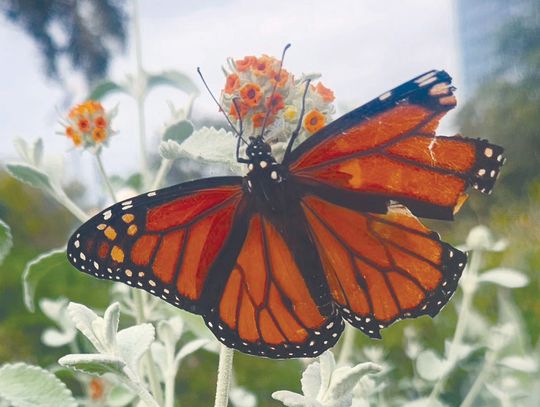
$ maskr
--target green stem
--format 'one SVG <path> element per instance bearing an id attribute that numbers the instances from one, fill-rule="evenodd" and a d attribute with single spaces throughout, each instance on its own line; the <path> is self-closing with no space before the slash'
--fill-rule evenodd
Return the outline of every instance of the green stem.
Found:
<path id="1" fill-rule="evenodd" d="M 471 407 L 480 392 L 496 361 L 496 352 L 491 351 L 486 354 L 485 358 L 484 363 L 477 377 L 463 401 L 459 407 Z"/>
<path id="2" fill-rule="evenodd" d="M 57 187 L 55 186 L 53 191 L 49 192 L 54 199 L 63 206 L 69 211 L 78 219 L 82 222 L 86 222 L 90 217 L 72 201 L 66 194 L 61 187 Z"/>
<path id="3" fill-rule="evenodd" d="M 143 189 L 145 189 L 149 182 L 149 166 L 147 157 L 146 138 L 146 124 L 144 106 L 146 91 L 146 75 L 142 63 L 142 50 L 140 36 L 140 23 L 138 1 L 136 0 L 133 3 L 133 21 L 134 39 L 136 63 L 135 84 L 135 94 L 139 132 L 139 143 L 141 166 L 141 172 L 143 183 Z"/>
<path id="4" fill-rule="evenodd" d="M 175 374 L 171 372 L 167 372 L 165 375 L 165 407 L 174 407 L 174 398 L 175 378 Z"/>
<path id="5" fill-rule="evenodd" d="M 228 403 L 230 386 L 231 382 L 234 351 L 233 349 L 229 348 L 222 344 L 220 350 L 216 391 L 215 402 L 214 407 L 227 407 Z"/>
<path id="6" fill-rule="evenodd" d="M 151 188 L 153 190 L 160 188 L 166 176 L 170 170 L 172 166 L 173 160 L 169 160 L 164 158 L 161 161 L 160 167 L 155 178 Z"/>
<path id="7" fill-rule="evenodd" d="M 117 202 L 117 200 L 116 195 L 107 175 L 105 171 L 103 163 L 101 157 L 101 153 L 97 151 L 96 156 L 99 171 L 103 179 L 103 181 L 111 198 L 112 198 L 113 202 Z"/>
<path id="8" fill-rule="evenodd" d="M 156 366 L 151 353 L 149 349 L 144 355 L 143 360 L 150 385 L 152 393 L 160 405 L 163 403 L 163 394 L 157 371 Z M 132 291 L 135 308 L 135 315 L 137 324 L 145 323 L 146 319 L 145 311 L 146 297 L 146 293 L 139 289 L 133 289 Z"/>
<path id="9" fill-rule="evenodd" d="M 140 382 L 138 377 L 127 366 L 123 370 L 129 380 L 124 379 L 122 382 L 136 393 L 139 398 L 149 407 L 159 407 L 160 405 L 152 396 Z"/>
<path id="10" fill-rule="evenodd" d="M 482 255 L 480 251 L 471 252 L 471 260 L 462 277 L 462 285 L 463 297 L 453 338 L 449 348 L 447 360 L 448 366 L 435 385 L 429 397 L 429 402 L 433 404 L 440 394 L 443 388 L 447 378 L 457 361 L 460 347 L 462 343 L 470 312 L 474 295 L 476 290 L 476 279 L 482 260 Z"/>
<path id="11" fill-rule="evenodd" d="M 337 363 L 338 367 L 344 365 L 348 363 L 354 347 L 354 341 L 356 330 L 351 326 L 347 324 L 345 330 L 343 337 L 343 341 L 341 349 L 339 355 Z"/>

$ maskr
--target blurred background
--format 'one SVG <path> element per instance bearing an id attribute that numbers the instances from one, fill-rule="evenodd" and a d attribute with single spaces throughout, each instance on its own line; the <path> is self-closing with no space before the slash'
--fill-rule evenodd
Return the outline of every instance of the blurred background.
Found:
<path id="1" fill-rule="evenodd" d="M 540 332 L 540 164 L 540 2 L 536 0 L 432 0 L 298 1 L 255 2 L 244 0 L 183 1 L 59 0 L 0 0 L 0 163 L 18 160 L 12 140 L 16 135 L 30 141 L 41 136 L 46 153 L 65 155 L 64 183 L 69 194 L 85 209 L 107 205 L 91 155 L 72 149 L 58 122 L 72 104 L 81 102 L 104 79 L 120 81 L 136 73 L 134 17 L 138 15 L 142 66 L 149 74 L 178 70 L 192 79 L 201 91 L 192 109 L 195 125 L 225 125 L 195 72 L 200 66 L 210 87 L 218 96 L 225 83 L 222 68 L 228 57 L 269 54 L 278 57 L 286 43 L 293 43 L 284 63 L 289 73 L 322 73 L 322 82 L 335 92 L 338 115 L 429 69 L 445 69 L 453 76 L 459 105 L 441 124 L 439 134 L 485 138 L 506 148 L 508 160 L 492 197 L 473 195 L 454 223 L 432 223 L 448 242 L 460 245 L 472 225 L 487 224 L 496 235 L 509 240 L 509 250 L 486 257 L 489 265 L 504 264 L 525 271 L 531 283 L 512 294 L 523 319 L 531 346 L 535 348 Z M 28 313 L 22 302 L 21 273 L 28 261 L 43 251 L 62 246 L 78 222 L 55 201 L 8 176 L 0 166 L 0 218 L 11 226 L 15 246 L 0 269 L 0 363 L 22 360 L 45 366 L 54 363 L 66 350 L 51 350 L 40 343 L 40 334 L 50 323 L 40 312 Z M 119 107 L 113 126 L 119 131 L 102 157 L 109 173 L 125 179 L 136 173 L 139 152 L 134 141 L 137 131 L 136 106 L 132 99 L 119 95 L 102 100 L 107 108 Z M 269 401 L 271 392 L 281 388 L 298 389 L 301 364 L 295 361 L 277 362 L 240 355 L 236 361 L 237 382 Z M 386 330 L 379 345 L 396 366 L 400 365 L 404 325 L 413 324 L 434 349 L 442 349 L 443 339 L 452 333 L 456 312 L 450 304 L 434 322 L 427 318 L 398 324 Z M 39 286 L 38 296 L 61 296 L 100 308 L 108 304 L 107 283 L 92 280 L 68 268 Z M 192 357 L 178 380 L 179 399 L 188 405 L 203 393 L 211 400 L 217 356 L 202 353 Z M 175 89 L 158 87 L 149 94 L 146 103 L 148 146 L 155 156 L 151 163 L 157 165 L 159 136 L 171 113 L 167 101 L 181 106 L 188 97 Z M 167 185 L 218 171 L 195 162 L 178 164 L 167 181 Z M 495 319 L 496 295 L 488 289 L 478 296 L 476 306 L 487 319 Z M 358 348 L 376 343 L 357 334 Z M 410 375 L 410 367 L 396 368 L 404 375 Z M 278 405 L 266 400 L 259 405 Z M 275 374 L 264 374 L 271 368 Z"/>

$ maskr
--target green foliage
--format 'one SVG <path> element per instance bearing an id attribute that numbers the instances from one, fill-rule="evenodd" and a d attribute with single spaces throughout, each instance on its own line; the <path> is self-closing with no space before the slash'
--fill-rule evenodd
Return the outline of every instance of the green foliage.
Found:
<path id="1" fill-rule="evenodd" d="M 508 202 L 508 193 L 521 199 L 528 195 L 530 185 L 540 179 L 538 150 L 540 152 L 540 138 L 538 134 L 540 127 L 540 47 L 540 6 L 538 2 L 529 2 L 530 9 L 520 17 L 512 20 L 500 31 L 499 56 L 499 68 L 491 78 L 487 78 L 484 84 L 468 102 L 459 115 L 460 130 L 464 134 L 487 138 L 505 147 L 509 160 L 502 173 L 498 195 L 504 197 L 504 202 Z"/>
<path id="2" fill-rule="evenodd" d="M 55 407 L 59 406 L 74 407 L 78 405 L 71 393 L 65 384 L 48 371 L 38 367 L 28 365 L 21 363 L 15 364 L 7 364 L 0 367 L 0 398 L 7 401 L 14 407 L 33 407 L 37 406 L 48 407 Z"/>
<path id="3" fill-rule="evenodd" d="M 36 258 L 28 262 L 23 272 L 22 278 L 24 291 L 24 303 L 29 310 L 33 312 L 35 309 L 34 302 L 34 298 L 36 287 L 39 281 L 45 277 L 52 271 L 54 271 L 61 267 L 65 268 L 70 266 L 67 260 L 64 247 L 60 249 L 56 249 L 40 255 Z"/>
<path id="4" fill-rule="evenodd" d="M 124 46 L 126 34 L 126 14 L 124 8 L 124 2 L 119 0 L 98 0 L 87 3 L 87 7 L 81 7 L 77 1 L 51 0 L 36 1 L 14 0 L 5 0 L 0 6 L 0 10 L 8 19 L 21 26 L 36 42 L 46 64 L 46 71 L 49 76 L 57 80 L 61 80 L 59 64 L 62 57 L 67 56 L 73 67 L 82 71 L 89 80 L 93 80 L 103 77 L 107 70 L 111 56 L 117 45 Z M 49 28 L 54 25 L 61 29 L 63 36 L 57 37 Z"/>
<path id="5" fill-rule="evenodd" d="M 181 120 L 168 127 L 165 131 L 162 137 L 163 141 L 173 140 L 177 143 L 181 143 L 191 136 L 194 130 L 193 124 L 187 120 Z"/>
<path id="6" fill-rule="evenodd" d="M 0 265 L 2 264 L 5 258 L 8 254 L 12 247 L 12 239 L 11 230 L 9 226 L 5 222 L 0 219 Z"/>
<path id="7" fill-rule="evenodd" d="M 38 169 L 31 166 L 31 165 L 21 163 L 19 164 L 6 164 L 6 168 L 10 175 L 22 182 L 35 188 L 39 188 L 45 190 L 52 191 L 52 186 L 48 175 L 44 173 Z"/>

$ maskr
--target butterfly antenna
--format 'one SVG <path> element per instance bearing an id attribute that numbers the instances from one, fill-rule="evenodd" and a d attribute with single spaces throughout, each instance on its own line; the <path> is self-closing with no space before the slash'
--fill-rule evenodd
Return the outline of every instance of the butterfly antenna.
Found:
<path id="1" fill-rule="evenodd" d="M 284 156 L 283 163 L 285 163 L 287 158 L 291 151 L 295 140 L 298 136 L 302 126 L 303 118 L 305 111 L 305 103 L 311 80 L 312 79 L 307 79 L 306 84 L 303 95 L 302 100 L 301 110 L 299 120 L 296 128 L 293 132 L 290 139 L 285 152 Z"/>
<path id="2" fill-rule="evenodd" d="M 213 94 L 204 78 L 200 69 L 200 67 L 197 67 L 197 71 L 205 87 L 216 104 L 219 108 L 220 111 L 222 112 L 228 123 L 239 138 L 241 138 L 243 142 L 247 144 L 247 142 L 243 139 L 241 131 L 239 132 L 235 126 L 234 126 L 226 113 L 221 105 L 218 101 Z"/>
<path id="3" fill-rule="evenodd" d="M 270 97 L 270 102 L 269 107 L 266 112 L 263 123 L 260 136 L 261 138 L 263 137 L 266 126 L 272 107 L 273 98 L 275 93 L 282 69 L 283 64 L 285 55 L 288 48 L 290 48 L 291 44 L 289 42 L 284 48 L 282 54 L 278 72 L 272 90 Z"/>
<path id="4" fill-rule="evenodd" d="M 239 119 L 239 134 L 242 135 L 243 133 L 243 120 L 238 102 L 238 97 L 234 97 L 232 100 L 235 110 Z"/>

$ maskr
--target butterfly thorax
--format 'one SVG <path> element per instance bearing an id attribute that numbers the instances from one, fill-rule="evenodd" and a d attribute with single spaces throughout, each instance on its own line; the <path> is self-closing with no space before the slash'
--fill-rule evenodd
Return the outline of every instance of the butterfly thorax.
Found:
<path id="1" fill-rule="evenodd" d="M 259 137 L 252 139 L 246 150 L 249 159 L 248 166 L 249 171 L 244 180 L 244 184 L 248 192 L 256 197 L 259 202 L 265 206 L 267 206 L 274 211 L 279 210 L 281 198 L 280 197 L 283 193 L 283 186 L 282 184 L 285 179 L 285 169 L 281 164 L 277 163 L 272 154 L 271 147 Z"/>

